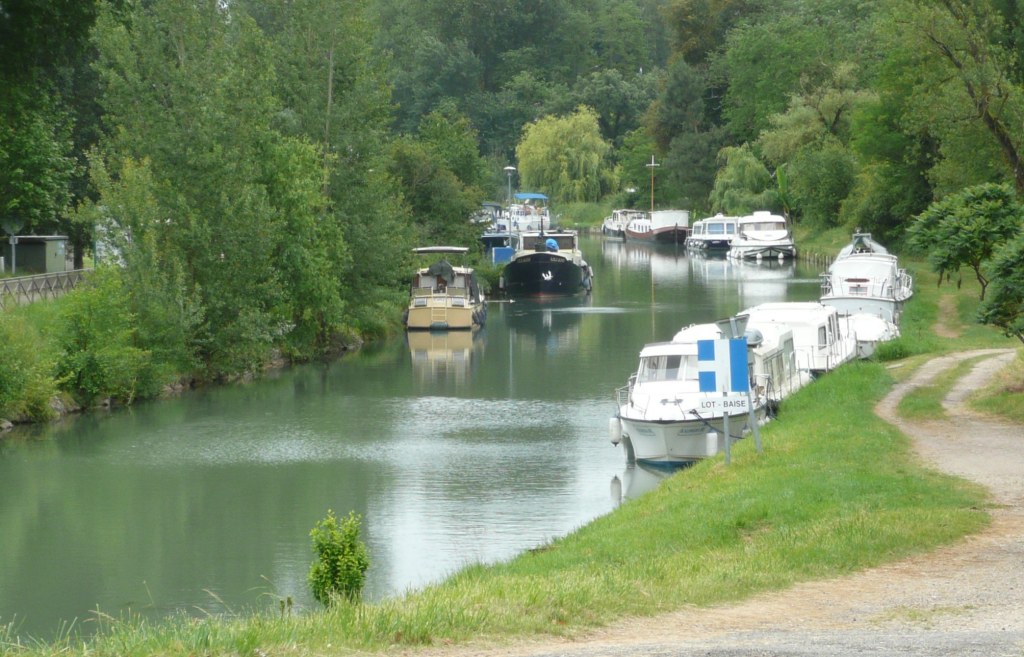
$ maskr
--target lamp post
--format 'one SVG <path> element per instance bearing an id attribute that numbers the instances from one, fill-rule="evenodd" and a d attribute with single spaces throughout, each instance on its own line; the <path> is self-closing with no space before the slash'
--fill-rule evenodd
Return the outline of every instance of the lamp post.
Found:
<path id="1" fill-rule="evenodd" d="M 516 167 L 510 165 L 503 168 L 507 174 L 508 180 L 508 190 L 507 201 L 510 205 L 512 200 L 511 185 L 511 180 L 513 173 L 517 171 Z"/>
<path id="2" fill-rule="evenodd" d="M 654 182 L 655 170 L 660 164 L 656 163 L 654 155 L 652 154 L 651 162 L 646 165 L 651 171 L 651 211 L 653 214 L 654 208 Z"/>

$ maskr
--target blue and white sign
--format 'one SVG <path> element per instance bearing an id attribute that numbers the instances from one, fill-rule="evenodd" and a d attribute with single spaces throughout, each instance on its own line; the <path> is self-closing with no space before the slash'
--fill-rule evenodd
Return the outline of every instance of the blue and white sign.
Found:
<path id="1" fill-rule="evenodd" d="M 749 392 L 749 380 L 746 337 L 734 339 L 706 340 L 697 341 L 698 378 L 701 392 Z"/>

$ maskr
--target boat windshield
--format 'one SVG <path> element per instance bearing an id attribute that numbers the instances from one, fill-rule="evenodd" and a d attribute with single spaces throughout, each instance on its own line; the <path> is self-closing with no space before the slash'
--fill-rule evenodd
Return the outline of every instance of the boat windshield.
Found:
<path id="1" fill-rule="evenodd" d="M 758 221 L 754 222 L 746 223 L 743 225 L 744 229 L 751 231 L 779 231 L 786 230 L 786 224 L 782 221 Z"/>
<path id="2" fill-rule="evenodd" d="M 638 383 L 666 381 L 697 380 L 696 355 L 667 354 L 641 358 L 637 379 Z"/>

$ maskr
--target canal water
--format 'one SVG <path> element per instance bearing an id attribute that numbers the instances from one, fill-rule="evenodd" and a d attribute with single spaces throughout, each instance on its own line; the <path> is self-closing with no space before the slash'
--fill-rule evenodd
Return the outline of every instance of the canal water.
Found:
<path id="1" fill-rule="evenodd" d="M 98 615 L 158 617 L 172 613 L 205 614 L 275 607 L 289 596 L 299 610 L 315 607 L 305 579 L 313 558 L 309 531 L 328 512 L 362 514 L 362 536 L 371 557 L 364 598 L 376 601 L 438 581 L 467 564 L 501 561 L 565 535 L 657 484 L 661 475 L 627 466 L 622 448 L 610 445 L 608 430 L 615 388 L 624 385 L 645 342 L 668 340 L 681 326 L 724 318 L 758 302 L 817 299 L 818 270 L 799 263 L 734 263 L 724 259 L 689 256 L 681 249 L 630 243 L 594 236 L 580 242 L 596 273 L 592 295 L 569 300 L 491 302 L 487 327 L 477 334 L 415 334 L 364 349 L 334 362 L 289 368 L 249 384 L 212 388 L 128 409 L 89 414 L 42 427 L 20 428 L 0 438 L 0 626 L 11 625 L 18 636 L 49 639 L 70 625 L 89 633 Z"/>

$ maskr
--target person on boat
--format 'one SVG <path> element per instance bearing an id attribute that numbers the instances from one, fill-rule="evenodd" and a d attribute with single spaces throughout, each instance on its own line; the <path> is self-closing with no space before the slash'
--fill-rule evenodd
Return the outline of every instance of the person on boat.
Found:
<path id="1" fill-rule="evenodd" d="M 553 238 L 548 238 L 545 243 L 546 247 L 549 252 L 558 252 L 558 245 L 557 241 Z"/>

